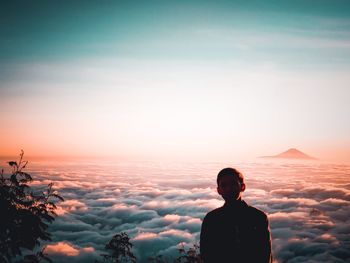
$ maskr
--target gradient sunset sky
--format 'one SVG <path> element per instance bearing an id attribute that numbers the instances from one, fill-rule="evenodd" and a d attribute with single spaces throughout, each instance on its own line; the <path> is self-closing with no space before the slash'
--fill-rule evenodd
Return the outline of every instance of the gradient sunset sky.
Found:
<path id="1" fill-rule="evenodd" d="M 293 146 L 313 156 L 326 160 L 350 162 L 350 1 L 299 1 L 15 1 L 1 2 L 0 15 L 0 152 L 1 156 L 17 155 L 22 148 L 28 156 L 110 156 L 135 159 L 227 160 L 246 159 L 264 155 L 274 155 Z"/>

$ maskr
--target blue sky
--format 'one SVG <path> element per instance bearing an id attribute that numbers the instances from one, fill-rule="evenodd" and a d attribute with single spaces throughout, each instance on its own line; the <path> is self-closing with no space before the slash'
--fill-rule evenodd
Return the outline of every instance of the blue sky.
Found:
<path id="1" fill-rule="evenodd" d="M 1 138 L 17 137 L 17 142 L 2 141 L 3 154 L 15 152 L 17 148 L 26 148 L 34 152 L 40 151 L 43 155 L 66 154 L 74 148 L 73 154 L 108 155 L 166 156 L 172 148 L 175 156 L 183 156 L 185 152 L 207 158 L 242 155 L 249 156 L 270 154 L 268 150 L 279 152 L 289 147 L 299 147 L 322 157 L 342 156 L 342 160 L 347 160 L 350 132 L 348 98 L 350 94 L 348 87 L 350 59 L 350 3 L 346 1 L 127 1 L 11 1 L 0 5 L 0 45 L 0 102 L 5 108 L 0 119 L 7 126 L 1 130 Z M 30 126 L 29 130 L 20 129 L 20 124 Z M 62 126 L 67 128 L 65 135 L 59 132 Z M 210 148 L 213 155 L 202 156 Z"/>
<path id="2" fill-rule="evenodd" d="M 62 1 L 58 2 L 44 1 L 13 1 L 2 4 L 1 25 L 1 60 L 14 62 L 18 61 L 65 60 L 90 57 L 109 57 L 153 59 L 181 59 L 216 60 L 237 59 L 249 62 L 259 60 L 270 59 L 280 64 L 295 64 L 299 62 L 307 66 L 320 63 L 330 63 L 335 66 L 339 63 L 348 63 L 349 56 L 348 47 L 350 20 L 350 4 L 346 1 L 248 1 L 164 1 Z M 296 41 L 289 41 L 296 37 Z M 322 57 L 318 54 L 323 51 Z"/>

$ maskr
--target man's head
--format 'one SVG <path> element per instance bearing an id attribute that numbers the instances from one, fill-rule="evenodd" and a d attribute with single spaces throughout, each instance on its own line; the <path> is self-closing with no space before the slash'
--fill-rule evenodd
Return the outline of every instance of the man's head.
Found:
<path id="1" fill-rule="evenodd" d="M 217 177 L 217 190 L 219 194 L 223 197 L 225 201 L 231 201 L 238 200 L 241 198 L 241 194 L 245 189 L 244 178 L 242 174 L 237 170 L 233 168 L 225 168 L 220 171 Z"/>

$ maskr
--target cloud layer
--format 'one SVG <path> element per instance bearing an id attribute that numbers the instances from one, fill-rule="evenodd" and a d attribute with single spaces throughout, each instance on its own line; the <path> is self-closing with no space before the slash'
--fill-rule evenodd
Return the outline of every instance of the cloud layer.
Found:
<path id="1" fill-rule="evenodd" d="M 133 251 L 139 262 L 147 262 L 149 258 L 161 254 L 167 260 L 178 256 L 178 249 L 181 245 L 188 246 L 198 243 L 202 220 L 206 213 L 215 208 L 221 206 L 223 202 L 216 192 L 215 179 L 217 172 L 225 166 L 235 166 L 245 174 L 247 186 L 244 198 L 248 203 L 268 213 L 272 232 L 274 257 L 279 262 L 348 262 L 350 258 L 350 185 L 349 181 L 350 167 L 346 166 L 311 163 L 288 163 L 221 164 L 217 163 L 206 164 L 202 163 L 177 165 L 173 164 L 137 163 L 124 163 L 120 164 L 108 163 L 63 163 L 59 164 L 35 163 L 31 165 L 31 174 L 38 179 L 36 186 L 52 181 L 66 200 L 59 206 L 57 218 L 50 228 L 54 241 L 48 244 L 47 251 L 56 263 L 68 258 L 70 262 L 93 262 L 103 252 L 105 244 L 117 233 L 124 231 L 128 233 L 134 246 Z"/>

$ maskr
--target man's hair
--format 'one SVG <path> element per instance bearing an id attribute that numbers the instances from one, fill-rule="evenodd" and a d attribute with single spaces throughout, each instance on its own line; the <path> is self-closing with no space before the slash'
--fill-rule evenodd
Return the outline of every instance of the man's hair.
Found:
<path id="1" fill-rule="evenodd" d="M 227 167 L 229 168 L 225 168 L 220 171 L 217 176 L 217 185 L 219 185 L 219 183 L 220 179 L 224 176 L 234 176 L 238 179 L 240 183 L 244 183 L 244 177 L 242 173 L 237 170 L 238 169 Z"/>

